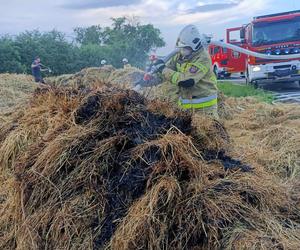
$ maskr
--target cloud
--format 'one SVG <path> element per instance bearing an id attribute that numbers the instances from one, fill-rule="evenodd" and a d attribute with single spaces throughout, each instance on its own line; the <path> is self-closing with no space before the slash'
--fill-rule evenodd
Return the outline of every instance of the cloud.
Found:
<path id="1" fill-rule="evenodd" d="M 213 11 L 226 9 L 234 7 L 238 5 L 238 3 L 218 3 L 214 4 L 209 4 L 198 6 L 192 9 L 188 9 L 187 12 L 187 13 L 192 14 L 192 13 L 205 12 L 209 12 Z"/>
<path id="2" fill-rule="evenodd" d="M 70 9 L 88 9 L 103 8 L 121 6 L 125 6 L 135 4 L 137 4 L 141 1 L 139 0 L 89 0 L 85 1 L 79 0 L 71 1 L 73 2 L 69 1 L 69 2 L 62 5 L 63 8 Z"/>
<path id="3" fill-rule="evenodd" d="M 110 17 L 131 16 L 138 16 L 143 21 L 150 22 L 156 25 L 165 26 L 184 25 L 190 23 L 197 23 L 215 25 L 237 20 L 243 20 L 254 15 L 259 11 L 265 8 L 271 0 L 257 0 L 253 1 L 243 0 L 208 0 L 204 1 L 194 0 L 188 0 L 184 1 L 180 0 L 158 0 L 122 1 L 110 0 L 108 1 L 97 1 L 97 8 L 83 9 L 80 14 L 80 19 L 84 18 L 88 22 L 107 23 Z M 105 6 L 107 7 L 99 7 L 100 2 Z M 124 6 L 124 3 L 130 3 L 128 6 Z M 110 6 L 107 5 L 109 1 Z M 86 2 L 87 4 L 91 2 Z"/>
<path id="4" fill-rule="evenodd" d="M 44 0 L 38 4 L 33 0 L 27 0 L 26 3 L 22 0 L 9 0 L 0 9 L 0 28 L 0 33 L 15 33 L 26 30 L 38 28 L 42 30 L 49 30 L 55 28 L 67 32 L 71 32 L 73 27 L 97 24 L 104 26 L 111 24 L 110 17 L 135 16 L 139 17 L 142 23 L 151 23 L 158 27 L 162 30 L 166 40 L 173 41 L 180 30 L 184 25 L 192 23 L 197 25 L 203 32 L 223 33 L 225 25 L 237 25 L 248 21 L 251 17 L 265 13 L 265 9 L 276 12 L 274 0 L 255 0 L 251 1 L 247 0 L 54 0 Z"/>
<path id="5" fill-rule="evenodd" d="M 227 22 L 243 19 L 255 16 L 258 12 L 263 10 L 270 4 L 271 0 L 260 0 L 252 1 L 242 0 L 240 1 L 227 1 L 227 3 L 217 4 L 217 3 L 206 5 L 199 6 L 181 13 L 180 15 L 174 15 L 171 22 L 175 24 L 182 24 L 195 23 L 205 25 L 205 24 L 216 25 L 223 24 Z M 212 8 L 213 6 L 219 8 Z M 225 6 L 226 10 L 224 11 Z"/>

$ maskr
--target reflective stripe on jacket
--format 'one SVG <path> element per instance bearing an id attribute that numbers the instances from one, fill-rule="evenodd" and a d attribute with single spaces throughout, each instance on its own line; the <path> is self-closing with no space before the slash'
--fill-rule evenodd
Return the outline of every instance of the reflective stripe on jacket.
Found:
<path id="1" fill-rule="evenodd" d="M 184 99 L 180 97 L 178 102 L 179 106 L 183 108 L 184 109 L 193 109 L 208 108 L 217 105 L 218 96 L 217 95 L 213 95 L 208 97 L 202 98 L 197 98 L 199 99 L 194 98 L 190 99 Z"/>

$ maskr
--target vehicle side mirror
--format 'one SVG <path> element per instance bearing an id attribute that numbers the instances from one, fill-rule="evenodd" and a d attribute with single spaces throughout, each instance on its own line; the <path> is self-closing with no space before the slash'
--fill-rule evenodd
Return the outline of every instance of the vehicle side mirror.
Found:
<path id="1" fill-rule="evenodd" d="M 246 34 L 245 28 L 242 28 L 240 31 L 240 38 L 243 44 L 245 41 L 245 32 Z"/>

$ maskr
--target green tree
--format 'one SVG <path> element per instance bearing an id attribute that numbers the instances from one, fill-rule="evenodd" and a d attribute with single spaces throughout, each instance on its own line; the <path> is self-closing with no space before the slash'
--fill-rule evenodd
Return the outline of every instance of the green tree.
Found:
<path id="1" fill-rule="evenodd" d="M 78 55 L 76 64 L 78 68 L 95 67 L 100 67 L 101 65 L 101 60 L 102 60 L 109 57 L 108 56 L 107 50 L 104 46 L 100 46 L 96 44 L 89 44 L 85 45 L 82 45 L 82 46 L 78 48 Z"/>
<path id="2" fill-rule="evenodd" d="M 105 59 L 115 67 L 122 67 L 122 58 L 126 57 L 132 65 L 143 68 L 148 57 L 148 53 L 152 50 L 157 48 L 164 47 L 165 43 L 161 36 L 161 31 L 150 24 L 143 25 L 138 22 L 137 19 L 131 19 L 123 17 L 121 18 L 112 18 L 113 23 L 111 27 L 100 28 L 100 26 L 93 26 L 86 28 L 75 28 L 76 41 L 80 43 L 82 47 L 88 44 L 93 44 L 98 46 L 104 51 L 99 54 L 106 55 Z M 92 30 L 94 30 L 95 36 L 90 35 Z M 97 39 L 94 39 L 96 35 Z"/>
<path id="3" fill-rule="evenodd" d="M 21 73 L 25 72 L 25 66 L 21 64 L 21 59 L 17 46 L 15 46 L 14 41 L 9 37 L 3 37 L 1 38 L 0 39 L 0 72 L 15 73 Z"/>
<path id="4" fill-rule="evenodd" d="M 111 27 L 105 27 L 101 28 L 100 25 L 94 25 L 90 27 L 84 28 L 79 27 L 74 29 L 75 35 L 74 41 L 67 40 L 64 33 L 55 30 L 48 32 L 41 32 L 37 30 L 24 32 L 18 35 L 14 38 L 8 37 L 4 37 L 0 38 L 0 72 L 14 72 L 19 73 L 24 72 L 31 73 L 31 64 L 36 56 L 40 56 L 43 64 L 49 66 L 56 75 L 68 73 L 73 73 L 80 70 L 85 67 L 100 66 L 100 62 L 104 59 L 110 64 L 116 67 L 122 67 L 122 58 L 126 57 L 133 66 L 144 67 L 148 55 L 151 50 L 164 46 L 164 42 L 161 36 L 160 30 L 150 24 L 144 25 L 140 24 L 136 19 L 123 18 L 112 19 L 113 22 Z"/>
<path id="5" fill-rule="evenodd" d="M 94 25 L 86 28 L 78 27 L 74 29 L 75 37 L 75 41 L 81 45 L 96 44 L 100 45 L 102 42 L 102 29 L 100 25 Z"/>
<path id="6" fill-rule="evenodd" d="M 44 64 L 52 68 L 53 72 L 56 74 L 61 74 L 74 72 L 76 70 L 75 63 L 77 57 L 75 48 L 72 43 L 67 41 L 64 34 L 55 30 L 48 32 L 42 33 L 36 30 L 34 31 L 27 31 L 17 36 L 15 40 L 15 44 L 18 48 L 19 53 L 21 58 L 21 61 L 26 67 L 27 72 L 30 73 L 32 68 L 30 66 L 33 60 L 36 56 L 40 56 L 43 64 Z"/>

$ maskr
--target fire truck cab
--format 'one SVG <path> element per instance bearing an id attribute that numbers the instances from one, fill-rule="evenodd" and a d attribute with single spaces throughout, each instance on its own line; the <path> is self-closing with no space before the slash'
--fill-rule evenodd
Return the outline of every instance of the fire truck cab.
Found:
<path id="1" fill-rule="evenodd" d="M 223 65 L 221 60 L 213 56 L 216 56 L 210 52 L 212 57 L 213 65 L 218 65 L 218 69 L 227 68 L 227 72 L 244 72 L 247 83 L 257 86 L 262 84 L 275 83 L 275 82 L 282 83 L 300 81 L 300 10 L 294 11 L 255 17 L 252 22 L 244 26 L 227 30 L 227 42 L 244 48 L 248 50 L 271 55 L 280 55 L 299 54 L 299 59 L 287 60 L 272 60 L 257 58 L 252 56 L 240 55 L 235 65 L 234 59 L 228 57 L 228 61 L 225 63 L 228 65 Z M 240 41 L 236 43 L 230 39 L 230 32 L 240 30 Z M 228 56 L 234 53 L 227 51 Z M 219 55 L 220 58 L 225 55 Z"/>
<path id="2" fill-rule="evenodd" d="M 240 73 L 244 77 L 246 59 L 246 55 L 234 51 L 220 46 L 210 45 L 209 48 L 209 53 L 211 57 L 214 72 L 218 79 L 226 77 L 230 77 L 234 73 Z M 226 42 L 233 44 L 237 46 L 242 46 L 241 42 L 236 39 L 233 39 L 231 35 L 236 31 L 240 31 L 242 27 L 227 29 L 227 35 Z"/>

